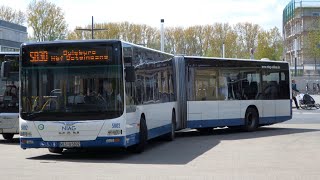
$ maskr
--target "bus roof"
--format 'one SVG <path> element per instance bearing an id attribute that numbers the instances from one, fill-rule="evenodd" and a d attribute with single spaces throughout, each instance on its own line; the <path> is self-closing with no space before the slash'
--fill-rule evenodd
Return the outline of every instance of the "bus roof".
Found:
<path id="1" fill-rule="evenodd" d="M 128 42 L 122 40 L 114 39 L 95 39 L 91 40 L 64 40 L 52 41 L 34 42 L 24 43 L 20 46 L 39 45 L 48 45 L 53 44 L 51 45 L 58 44 L 71 44 L 80 43 L 78 44 L 85 43 L 117 43 L 121 42 L 121 43 L 137 47 L 144 49 L 145 49 L 156 52 L 161 52 L 161 53 L 173 56 L 173 54 L 168 53 L 164 52 L 154 49 L 146 47 L 136 44 Z"/>
<path id="2" fill-rule="evenodd" d="M 279 61 L 269 60 L 265 60 L 249 59 L 243 59 L 233 58 L 229 58 L 213 57 L 209 57 L 193 56 L 182 56 L 185 58 L 194 59 L 198 59 L 213 60 L 217 60 L 221 61 L 225 60 L 230 61 L 238 61 L 255 62 L 264 62 L 281 63 L 288 64 L 288 62 L 284 61 Z"/>
<path id="3" fill-rule="evenodd" d="M 94 43 L 92 42 L 98 43 L 96 42 L 101 43 L 105 42 L 110 43 L 122 42 L 120 41 L 122 40 L 110 39 L 104 40 L 98 39 L 95 39 L 91 40 L 62 40 L 50 41 L 36 42 L 32 42 L 22 43 L 21 47 L 22 46 L 35 45 L 39 45 L 56 44 L 67 44 L 80 43 L 78 44 L 85 43 Z"/>

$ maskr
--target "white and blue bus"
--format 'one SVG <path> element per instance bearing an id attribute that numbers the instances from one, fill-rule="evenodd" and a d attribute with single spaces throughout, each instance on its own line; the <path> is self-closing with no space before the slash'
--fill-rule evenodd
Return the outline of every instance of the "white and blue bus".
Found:
<path id="1" fill-rule="evenodd" d="M 14 134 L 18 134 L 19 126 L 19 118 L 18 120 L 19 106 L 18 85 L 19 85 L 18 81 L 19 79 L 18 75 L 19 71 L 19 52 L 0 52 L 1 75 L 0 78 L 0 134 L 2 134 L 3 138 L 7 140 L 11 140 L 13 138 Z"/>
<path id="2" fill-rule="evenodd" d="M 74 148 L 107 147 L 127 147 L 136 152 L 142 152 L 148 139 L 163 136 L 169 140 L 173 140 L 175 128 L 175 114 L 176 102 L 173 89 L 173 71 L 172 64 L 173 56 L 169 54 L 128 43 L 117 40 L 96 40 L 92 41 L 68 41 L 21 44 L 20 79 L 21 84 L 20 93 L 20 144 L 23 149 L 32 148 L 48 148 L 50 152 L 61 153 L 63 149 Z"/>
<path id="3" fill-rule="evenodd" d="M 48 148 L 50 152 L 61 153 L 63 149 L 74 148 L 107 147 L 125 147 L 137 152 L 142 152 L 148 140 L 162 135 L 169 140 L 174 140 L 176 130 L 191 128 L 207 132 L 217 127 L 232 127 L 239 128 L 249 131 L 254 131 L 257 127 L 281 122 L 291 119 L 292 115 L 291 107 L 290 78 L 288 63 L 264 60 L 253 60 L 210 58 L 185 56 L 176 56 L 117 40 L 98 40 L 94 41 L 69 41 L 22 44 L 21 49 L 20 78 L 21 82 L 20 125 L 20 144 L 23 149 L 32 148 Z"/>
<path id="4" fill-rule="evenodd" d="M 191 128 L 206 132 L 210 131 L 216 127 L 228 127 L 240 129 L 247 131 L 254 131 L 258 126 L 269 125 L 285 121 L 292 118 L 291 89 L 289 66 L 287 62 L 264 60 L 254 60 L 198 57 L 184 56 L 176 56 L 174 59 L 175 67 L 177 94 L 177 128 Z"/>

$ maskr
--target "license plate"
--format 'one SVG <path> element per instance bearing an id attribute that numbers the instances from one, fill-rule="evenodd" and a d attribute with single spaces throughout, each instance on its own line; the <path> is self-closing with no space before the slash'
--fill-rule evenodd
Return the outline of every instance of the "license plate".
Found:
<path id="1" fill-rule="evenodd" d="M 80 147 L 80 142 L 78 141 L 74 142 L 60 142 L 60 147 L 70 148 L 75 147 Z"/>

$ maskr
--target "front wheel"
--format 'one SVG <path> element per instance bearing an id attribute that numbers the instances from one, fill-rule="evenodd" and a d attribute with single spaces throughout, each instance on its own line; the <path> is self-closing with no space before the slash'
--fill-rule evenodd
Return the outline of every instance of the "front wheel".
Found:
<path id="1" fill-rule="evenodd" d="M 2 135 L 5 140 L 12 140 L 14 135 L 15 134 L 9 133 L 6 133 L 2 134 Z"/>
<path id="2" fill-rule="evenodd" d="M 139 143 L 128 148 L 128 150 L 129 150 L 134 153 L 139 153 L 143 152 L 147 143 L 148 137 L 148 131 L 145 118 L 143 117 L 142 116 L 140 120 L 139 133 Z"/>
<path id="3" fill-rule="evenodd" d="M 252 132 L 250 131 L 255 131 L 257 129 L 259 122 L 259 116 L 257 110 L 255 108 L 249 107 L 246 112 L 245 115 L 245 125 L 243 126 L 243 130 L 245 131 Z"/>

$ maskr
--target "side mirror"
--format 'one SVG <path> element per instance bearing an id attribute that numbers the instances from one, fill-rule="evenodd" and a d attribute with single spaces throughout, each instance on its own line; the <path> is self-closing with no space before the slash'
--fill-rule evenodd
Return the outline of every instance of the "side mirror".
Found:
<path id="1" fill-rule="evenodd" d="M 4 78 L 8 78 L 10 73 L 11 67 L 11 62 L 9 61 L 4 61 L 3 63 L 2 61 L 1 68 L 1 77 Z"/>
<path id="2" fill-rule="evenodd" d="M 126 74 L 125 78 L 126 82 L 135 82 L 136 78 L 135 70 L 133 66 L 129 66 L 125 68 L 125 72 Z"/>

